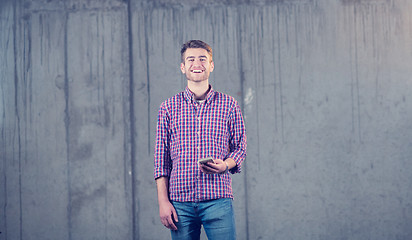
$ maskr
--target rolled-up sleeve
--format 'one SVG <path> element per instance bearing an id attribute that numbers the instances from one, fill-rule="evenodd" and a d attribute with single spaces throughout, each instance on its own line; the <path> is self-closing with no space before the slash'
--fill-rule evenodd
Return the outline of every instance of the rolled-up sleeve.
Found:
<path id="1" fill-rule="evenodd" d="M 156 179 L 163 176 L 169 177 L 170 175 L 172 166 L 170 157 L 169 142 L 169 118 L 165 104 L 164 102 L 160 107 L 158 114 L 157 126 L 156 135 L 156 140 L 154 158 L 154 178 Z"/>
<path id="2" fill-rule="evenodd" d="M 241 172 L 243 162 L 246 157 L 246 151 L 247 145 L 246 132 L 243 118 L 239 104 L 235 101 L 231 112 L 229 118 L 229 129 L 230 133 L 229 146 L 229 153 L 227 158 L 231 158 L 236 162 L 237 166 L 229 171 L 233 174 Z"/>

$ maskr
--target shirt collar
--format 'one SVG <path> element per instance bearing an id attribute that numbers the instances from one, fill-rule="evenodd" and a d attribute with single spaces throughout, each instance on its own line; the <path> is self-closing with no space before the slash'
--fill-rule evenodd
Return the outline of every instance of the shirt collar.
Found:
<path id="1" fill-rule="evenodd" d="M 184 96 L 186 99 L 188 101 L 192 103 L 196 102 L 195 98 L 194 97 L 194 93 L 187 87 L 186 87 L 184 92 Z M 205 101 L 207 103 L 212 100 L 215 93 L 215 92 L 212 86 L 210 85 L 209 84 L 210 89 L 206 96 Z"/>

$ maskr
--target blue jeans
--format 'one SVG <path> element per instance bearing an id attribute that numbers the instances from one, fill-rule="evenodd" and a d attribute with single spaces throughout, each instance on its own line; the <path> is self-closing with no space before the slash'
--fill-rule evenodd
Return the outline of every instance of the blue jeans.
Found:
<path id="1" fill-rule="evenodd" d="M 176 224 L 178 230 L 170 232 L 173 240 L 189 240 L 200 239 L 201 227 L 202 224 L 209 240 L 222 240 L 220 239 L 229 240 L 236 239 L 236 235 L 234 215 L 232 204 L 232 199 L 227 198 L 219 199 L 201 202 L 172 202 L 178 216 L 178 222 Z"/>

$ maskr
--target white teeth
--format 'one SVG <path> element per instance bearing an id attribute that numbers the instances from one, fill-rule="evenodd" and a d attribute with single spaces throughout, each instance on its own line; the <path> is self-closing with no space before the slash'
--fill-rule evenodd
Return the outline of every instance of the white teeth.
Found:
<path id="1" fill-rule="evenodd" d="M 201 70 L 194 70 L 191 72 L 197 73 L 201 73 L 203 71 Z"/>

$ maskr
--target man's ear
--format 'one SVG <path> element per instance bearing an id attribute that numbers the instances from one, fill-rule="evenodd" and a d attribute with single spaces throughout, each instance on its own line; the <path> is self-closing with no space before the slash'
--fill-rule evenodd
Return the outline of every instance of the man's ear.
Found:
<path id="1" fill-rule="evenodd" d="M 214 63 L 212 60 L 210 64 L 211 65 L 210 70 L 210 72 L 213 72 L 214 68 Z"/>
<path id="2" fill-rule="evenodd" d="M 184 63 L 181 63 L 181 64 L 180 68 L 182 73 L 185 74 L 185 68 L 183 67 L 185 67 Z"/>

